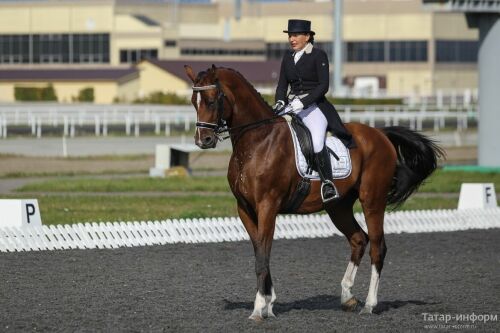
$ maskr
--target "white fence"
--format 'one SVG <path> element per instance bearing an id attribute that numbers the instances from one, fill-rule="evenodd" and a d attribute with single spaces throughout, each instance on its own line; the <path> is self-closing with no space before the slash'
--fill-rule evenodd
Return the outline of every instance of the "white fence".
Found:
<path id="1" fill-rule="evenodd" d="M 28 104 L 11 104 L 7 105 L 0 105 L 0 138 L 8 137 L 9 127 L 13 126 L 29 128 L 33 136 L 41 137 L 43 131 L 50 127 L 57 127 L 62 126 L 64 135 L 74 137 L 78 127 L 91 126 L 94 130 L 96 136 L 107 136 L 109 126 L 116 125 L 123 126 L 126 135 L 140 136 L 140 128 L 144 125 L 153 126 L 156 134 L 170 135 L 172 125 L 182 125 L 185 131 L 189 131 L 196 121 L 196 114 L 193 107 L 189 105 L 168 106 L 160 105 L 96 105 Z M 456 127 L 458 131 L 468 128 L 470 120 L 477 121 L 478 115 L 476 106 L 472 105 L 457 108 L 428 106 L 424 105 L 414 107 L 404 106 L 356 106 L 338 105 L 337 109 L 345 122 L 355 121 L 364 123 L 374 126 L 376 122 L 385 124 L 383 126 L 396 125 L 404 122 L 413 129 L 422 130 L 424 121 L 432 122 L 434 131 L 438 131 L 446 126 Z"/>
<path id="2" fill-rule="evenodd" d="M 196 120 L 196 114 L 191 106 L 186 105 L 174 106 L 152 105 L 79 105 L 43 104 L 14 104 L 10 105 L 0 105 L 0 137 L 7 138 L 8 126 L 24 126 L 30 128 L 33 136 L 42 137 L 42 128 L 62 126 L 64 135 L 74 137 L 76 127 L 91 126 L 95 129 L 95 136 L 108 135 L 108 125 L 124 125 L 126 135 L 140 136 L 140 126 L 146 124 L 155 126 L 155 133 L 159 134 L 164 130 L 166 136 L 170 135 L 172 125 L 183 125 L 185 131 L 189 131 Z"/>
<path id="3" fill-rule="evenodd" d="M 114 248 L 181 243 L 206 243 L 240 241 L 249 239 L 247 233 L 239 218 L 213 218 L 209 219 L 189 219 L 141 222 L 97 223 L 17 228 L 0 228 L 0 252 L 70 249 Z M 474 229 L 500 228 L 500 208 L 492 209 L 400 211 L 386 214 L 384 229 L 386 233 L 411 233 L 452 231 Z M 341 234 L 334 226 L 327 215 L 287 215 L 278 217 L 274 239 L 286 239 L 328 237 Z M 366 231 L 363 214 L 356 214 L 356 218 Z"/>

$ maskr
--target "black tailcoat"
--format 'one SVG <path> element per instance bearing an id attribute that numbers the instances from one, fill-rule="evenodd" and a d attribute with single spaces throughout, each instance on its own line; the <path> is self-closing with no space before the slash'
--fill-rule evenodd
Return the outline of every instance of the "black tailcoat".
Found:
<path id="1" fill-rule="evenodd" d="M 332 104 L 326 99 L 325 95 L 329 88 L 330 75 L 329 72 L 329 63 L 326 53 L 322 50 L 308 45 L 308 46 L 296 65 L 294 62 L 294 53 L 290 51 L 286 52 L 282 60 L 279 80 L 275 96 L 276 101 L 281 100 L 288 104 L 287 92 L 290 85 L 290 94 L 300 96 L 307 94 L 307 96 L 301 97 L 301 101 L 304 105 L 304 109 L 315 102 L 325 116 L 328 122 L 328 129 L 344 143 L 349 149 L 355 146 L 351 135 L 344 126 L 337 112 Z"/>

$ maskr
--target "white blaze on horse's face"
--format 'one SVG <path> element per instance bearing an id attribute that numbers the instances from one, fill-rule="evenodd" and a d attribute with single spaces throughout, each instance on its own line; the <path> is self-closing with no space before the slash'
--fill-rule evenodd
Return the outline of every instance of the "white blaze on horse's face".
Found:
<path id="1" fill-rule="evenodd" d="M 215 148 L 217 141 L 214 129 L 209 127 L 218 123 L 217 114 L 217 95 L 215 89 L 208 88 L 193 92 L 192 102 L 195 107 L 197 114 L 197 122 L 195 136 L 195 144 L 203 149 L 211 148 Z"/>
<path id="2" fill-rule="evenodd" d="M 195 93 L 197 97 L 196 96 L 197 111 L 200 107 L 201 99 L 201 94 L 202 93 L 198 92 L 196 93 Z"/>
<path id="3" fill-rule="evenodd" d="M 200 107 L 201 99 L 201 93 L 199 92 L 194 92 L 194 93 L 196 96 L 196 102 L 195 107 L 197 115 L 197 122 L 199 122 L 199 115 L 198 111 Z M 196 127 L 195 138 L 195 144 L 199 146 L 201 145 L 200 128 L 198 127 Z"/>

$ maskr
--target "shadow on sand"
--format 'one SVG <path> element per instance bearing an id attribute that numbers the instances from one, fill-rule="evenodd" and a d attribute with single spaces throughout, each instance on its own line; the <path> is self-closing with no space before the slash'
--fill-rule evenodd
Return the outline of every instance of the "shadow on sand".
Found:
<path id="1" fill-rule="evenodd" d="M 319 295 L 300 300 L 285 303 L 277 302 L 274 306 L 275 313 L 285 313 L 294 310 L 307 310 L 311 311 L 318 310 L 327 310 L 342 311 L 340 301 L 340 297 L 329 295 Z M 393 301 L 381 301 L 376 307 L 373 312 L 376 314 L 380 314 L 387 311 L 410 305 L 435 305 L 440 303 L 427 302 L 416 300 L 408 300 L 406 301 L 397 300 Z M 253 310 L 253 302 L 233 302 L 224 298 L 224 310 L 233 310 L 240 309 Z M 361 301 L 358 306 L 359 310 L 365 304 Z"/>

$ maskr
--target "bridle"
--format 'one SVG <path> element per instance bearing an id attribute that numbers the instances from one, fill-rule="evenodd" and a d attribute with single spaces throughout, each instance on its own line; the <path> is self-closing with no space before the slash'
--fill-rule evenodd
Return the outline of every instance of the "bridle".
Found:
<path id="1" fill-rule="evenodd" d="M 192 88 L 193 92 L 197 92 L 215 89 L 217 89 L 217 97 L 216 101 L 217 115 L 217 122 L 215 123 L 204 122 L 196 121 L 196 128 L 202 128 L 209 129 L 213 130 L 216 137 L 217 137 L 219 141 L 226 139 L 221 136 L 221 133 L 228 132 L 227 126 L 223 118 L 224 106 L 224 98 L 226 97 L 220 86 L 218 79 L 214 84 L 202 86 L 193 86 Z"/>
<path id="2" fill-rule="evenodd" d="M 209 129 L 213 130 L 215 136 L 220 142 L 234 135 L 236 131 L 240 135 L 247 130 L 252 129 L 258 127 L 263 124 L 272 122 L 276 119 L 282 116 L 275 115 L 272 117 L 261 120 L 251 123 L 234 127 L 229 128 L 223 118 L 224 106 L 224 99 L 226 96 L 222 90 L 218 80 L 213 84 L 202 86 L 192 86 L 193 93 L 194 92 L 200 93 L 199 92 L 208 90 L 217 89 L 217 98 L 216 102 L 217 114 L 217 123 L 202 122 L 198 121 L 196 123 L 196 127 L 199 128 Z M 222 134 L 227 132 L 230 135 L 223 136 Z"/>

